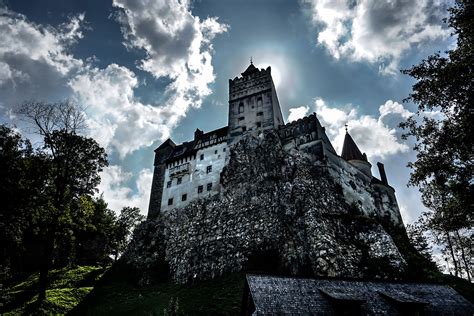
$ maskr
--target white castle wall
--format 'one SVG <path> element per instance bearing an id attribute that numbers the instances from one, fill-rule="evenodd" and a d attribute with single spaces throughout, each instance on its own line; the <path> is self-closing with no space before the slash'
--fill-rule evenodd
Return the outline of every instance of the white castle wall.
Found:
<path id="1" fill-rule="evenodd" d="M 189 157 L 183 161 L 180 161 L 167 165 L 165 172 L 161 205 L 161 211 L 167 211 L 174 208 L 183 207 L 189 204 L 190 202 L 199 198 L 206 197 L 216 194 L 220 191 L 220 174 L 225 164 L 227 142 L 218 143 L 218 144 L 201 149 L 197 151 L 196 156 Z M 175 170 L 180 168 L 188 170 L 177 176 L 170 176 L 170 171 Z M 198 193 L 198 188 L 201 184 L 204 187 L 202 193 Z M 210 182 L 212 185 L 211 190 L 207 191 L 207 186 Z M 167 205 L 170 198 L 174 199 L 172 205 Z M 207 173 L 207 166 L 212 166 L 212 171 Z M 177 184 L 178 177 L 182 177 L 181 184 Z M 186 193 L 186 200 L 182 202 L 182 196 Z M 171 180 L 171 186 L 166 185 Z M 203 160 L 200 159 L 203 154 Z"/>

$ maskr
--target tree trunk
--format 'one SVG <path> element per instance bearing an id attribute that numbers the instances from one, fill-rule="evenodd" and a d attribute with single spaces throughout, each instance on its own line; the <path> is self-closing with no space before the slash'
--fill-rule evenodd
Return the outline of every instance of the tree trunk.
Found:
<path id="1" fill-rule="evenodd" d="M 45 251 L 43 255 L 42 262 L 40 269 L 40 273 L 38 287 L 38 297 L 37 301 L 38 305 L 42 303 L 46 298 L 46 292 L 48 284 L 48 275 L 53 261 L 54 239 L 52 237 L 47 239 L 46 244 Z"/>
<path id="2" fill-rule="evenodd" d="M 446 232 L 446 236 L 448 244 L 448 246 L 451 256 L 453 260 L 454 268 L 455 272 L 455 276 L 458 277 L 459 271 L 458 263 L 457 262 L 453 247 L 450 236 L 449 237 L 449 232 Z"/>
<path id="3" fill-rule="evenodd" d="M 463 261 L 465 268 L 465 269 L 467 276 L 468 281 L 471 282 L 470 267 L 469 262 L 467 261 L 464 249 L 464 247 L 461 236 L 460 235 L 458 230 L 456 230 L 457 240 L 458 238 L 458 244 L 461 251 L 461 257 Z"/>

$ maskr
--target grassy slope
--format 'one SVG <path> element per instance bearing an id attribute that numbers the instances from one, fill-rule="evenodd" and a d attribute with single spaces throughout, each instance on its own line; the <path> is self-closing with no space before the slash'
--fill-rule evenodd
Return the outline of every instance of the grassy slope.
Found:
<path id="1" fill-rule="evenodd" d="M 115 271 L 105 276 L 103 281 L 94 288 L 90 293 L 70 314 L 75 315 L 95 315 L 99 314 L 118 315 L 162 315 L 170 311 L 170 302 L 176 302 L 174 310 L 177 314 L 192 315 L 239 315 L 241 307 L 245 279 L 244 274 L 233 274 L 207 281 L 201 281 L 191 285 L 176 285 L 169 281 L 160 283 L 152 286 L 136 287 L 123 279 L 124 275 L 117 275 L 124 272 Z"/>
<path id="2" fill-rule="evenodd" d="M 50 283 L 46 295 L 46 300 L 40 308 L 34 314 L 65 314 L 75 307 L 91 290 L 104 273 L 105 269 L 101 267 L 85 266 L 86 267 L 66 268 L 51 271 L 50 276 Z M 26 279 L 15 285 L 7 289 L 8 300 L 9 302 L 5 307 L 5 315 L 30 314 L 32 305 L 37 300 L 37 293 L 36 295 L 39 274 L 35 273 Z"/>

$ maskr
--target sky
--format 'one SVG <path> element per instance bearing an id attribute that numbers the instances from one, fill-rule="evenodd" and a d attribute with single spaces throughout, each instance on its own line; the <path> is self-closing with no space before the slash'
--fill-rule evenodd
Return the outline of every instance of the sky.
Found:
<path id="1" fill-rule="evenodd" d="M 30 137 L 27 127 L 14 110 L 22 103 L 29 100 L 53 102 L 69 99 L 84 107 L 88 125 L 86 133 L 107 150 L 110 165 L 104 170 L 99 188 L 110 208 L 116 211 L 125 206 L 138 206 L 145 215 L 148 207 L 153 167 L 154 149 L 169 137 L 178 143 L 192 139 L 195 128 L 208 131 L 227 125 L 228 101 L 228 80 L 240 75 L 247 67 L 251 58 L 256 66 L 262 68 L 271 67 L 283 115 L 287 122 L 315 112 L 337 151 L 341 152 L 346 122 L 351 135 L 372 164 L 372 173 L 377 176 L 376 161 L 384 162 L 389 183 L 394 187 L 404 221 L 411 224 L 424 209 L 417 188 L 407 187 L 410 171 L 406 166 L 409 161 L 414 161 L 413 140 L 403 140 L 398 124 L 416 111 L 415 104 L 403 101 L 410 93 L 414 80 L 400 71 L 418 63 L 434 52 L 443 52 L 455 45 L 451 32 L 442 21 L 451 2 L 438 0 L 334 0 L 261 0 L 257 1 L 203 0 L 121 0 L 105 1 L 25 0 L 0 0 L 0 123 L 15 127 L 26 137 Z"/>

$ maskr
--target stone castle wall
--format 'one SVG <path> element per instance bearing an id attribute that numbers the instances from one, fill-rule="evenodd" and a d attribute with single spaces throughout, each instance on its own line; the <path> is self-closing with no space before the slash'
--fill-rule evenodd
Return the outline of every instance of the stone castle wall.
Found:
<path id="1" fill-rule="evenodd" d="M 395 277 L 403 271 L 406 263 L 390 236 L 384 228 L 379 214 L 384 214 L 383 203 L 375 203 L 368 185 L 355 184 L 359 191 L 354 193 L 371 201 L 370 212 L 364 209 L 365 201 L 350 200 L 348 192 L 352 189 L 351 177 L 358 177 L 357 173 L 344 176 L 335 172 L 334 162 L 322 151 L 317 155 L 312 152 L 311 146 L 304 149 L 298 147 L 286 148 L 279 134 L 274 130 L 265 133 L 264 137 L 246 136 L 231 148 L 228 163 L 221 175 L 222 190 L 218 196 L 197 200 L 184 208 L 162 214 L 144 224 L 137 231 L 124 259 L 138 270 L 169 268 L 169 274 L 174 281 L 181 283 L 208 278 L 231 272 L 256 269 L 270 270 L 293 274 L 350 277 Z"/>

